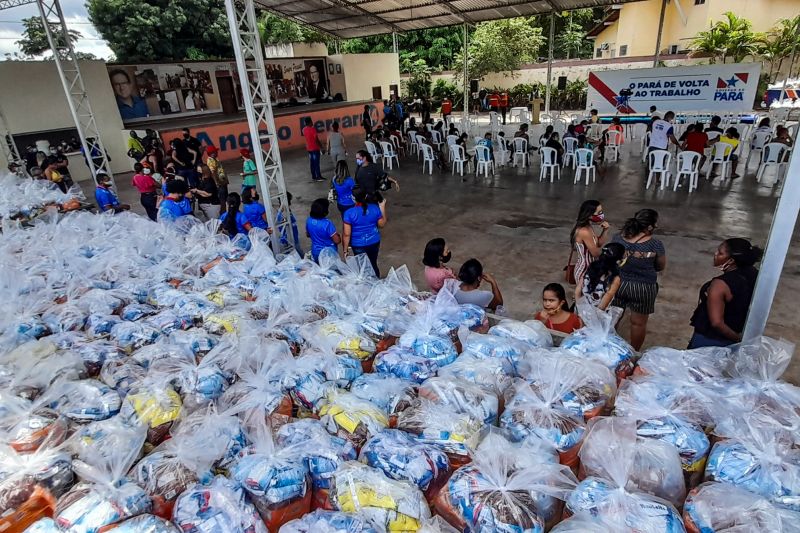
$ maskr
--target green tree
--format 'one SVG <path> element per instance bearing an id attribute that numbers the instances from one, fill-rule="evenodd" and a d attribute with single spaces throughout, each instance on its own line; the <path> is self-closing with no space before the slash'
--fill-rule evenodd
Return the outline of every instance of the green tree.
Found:
<path id="1" fill-rule="evenodd" d="M 88 0 L 86 5 L 91 21 L 105 40 L 119 61 L 126 62 L 168 60 L 229 58 L 233 55 L 224 4 L 215 0 L 183 0 L 179 2 L 168 0 Z"/>
<path id="2" fill-rule="evenodd" d="M 694 53 L 710 54 L 712 64 L 718 59 L 724 64 L 729 58 L 736 62 L 740 62 L 749 56 L 754 56 L 758 53 L 759 41 L 763 40 L 762 36 L 752 31 L 752 22 L 731 12 L 726 12 L 723 19 L 711 25 L 710 29 L 699 33 L 692 42 L 690 46 Z"/>
<path id="3" fill-rule="evenodd" d="M 531 17 L 514 18 L 481 23 L 477 25 L 471 40 L 469 47 L 468 69 L 470 78 L 481 78 L 490 72 L 503 72 L 508 71 L 512 73 L 520 68 L 522 64 L 537 61 L 539 50 L 545 42 L 541 28 L 536 25 L 535 20 Z M 463 79 L 463 61 L 459 52 L 456 62 L 457 78 Z"/>
<path id="4" fill-rule="evenodd" d="M 330 40 L 321 33 L 307 28 L 293 21 L 278 16 L 271 13 L 266 12 L 259 18 L 258 25 L 261 40 L 263 45 L 284 44 L 297 42 L 310 43 L 326 43 Z"/>
<path id="5" fill-rule="evenodd" d="M 580 58 L 590 56 L 592 48 L 590 43 L 586 38 L 586 32 L 580 24 L 573 22 L 569 22 L 561 33 L 556 36 L 556 49 L 565 54 L 565 58 Z"/>
<path id="6" fill-rule="evenodd" d="M 409 72 L 410 62 L 403 63 L 403 54 L 412 54 L 415 59 L 423 59 L 432 69 L 445 70 L 453 68 L 455 55 L 461 50 L 463 38 L 462 28 L 457 26 L 442 28 L 435 28 L 402 33 L 397 35 L 399 52 L 401 56 L 401 71 L 405 73 Z M 393 51 L 393 43 L 391 34 L 349 39 L 343 43 L 342 49 L 343 53 L 388 53 Z"/>
<path id="7" fill-rule="evenodd" d="M 431 70 L 426 63 L 424 59 L 418 59 L 411 64 L 409 80 L 404 80 L 405 87 L 403 89 L 403 94 L 412 98 L 430 97 L 431 93 Z"/>
<path id="8" fill-rule="evenodd" d="M 15 43 L 19 46 L 23 55 L 31 57 L 40 55 L 51 50 L 42 21 L 40 17 L 32 17 L 22 19 L 23 29 L 23 38 Z M 60 32 L 58 25 L 54 24 L 50 26 L 55 38 L 59 40 L 58 45 L 64 46 L 63 38 Z M 81 33 L 75 30 L 68 30 L 69 40 L 73 45 L 82 37 Z"/>
<path id="9" fill-rule="evenodd" d="M 779 21 L 778 25 L 764 35 L 758 45 L 758 55 L 768 62 L 770 66 L 768 76 L 768 81 L 774 81 L 774 75 L 780 72 L 784 61 L 792 55 L 795 46 L 800 50 L 800 15 L 792 19 L 783 19 Z"/>

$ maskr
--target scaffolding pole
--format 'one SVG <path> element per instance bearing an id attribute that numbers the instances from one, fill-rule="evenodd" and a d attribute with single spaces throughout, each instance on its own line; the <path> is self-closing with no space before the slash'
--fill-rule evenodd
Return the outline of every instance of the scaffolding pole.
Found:
<path id="1" fill-rule="evenodd" d="M 549 114 L 550 112 L 551 95 L 552 73 L 552 66 L 554 54 L 553 48 L 555 29 L 555 13 L 551 11 L 550 18 L 549 40 L 548 55 L 546 87 L 545 104 L 545 113 Z"/>
<path id="2" fill-rule="evenodd" d="M 3 154 L 8 164 L 15 162 L 19 164 L 24 168 L 24 163 L 20 155 L 7 121 L 1 107 L 0 109 L 0 136 L 2 136 L 2 144 Z"/>
<path id="3" fill-rule="evenodd" d="M 275 252 L 289 251 L 297 246 L 291 226 L 291 218 L 271 102 L 268 82 L 253 0 L 225 0 L 225 4 L 250 135 L 252 147 L 251 151 L 257 167 L 261 195 L 264 200 L 269 227 L 273 229 L 271 236 L 272 247 Z M 281 248 L 280 238 L 284 234 L 291 245 L 285 250 Z"/>
<path id="4" fill-rule="evenodd" d="M 466 22 L 462 23 L 463 31 L 463 97 L 462 124 L 465 131 L 468 127 L 469 116 L 469 105 L 470 99 L 469 86 L 468 57 L 468 27 Z"/>
<path id="5" fill-rule="evenodd" d="M 93 179 L 96 185 L 98 173 L 104 172 L 111 177 L 114 188 L 116 190 L 106 151 L 102 143 L 101 136 L 92 110 L 74 49 L 71 43 L 62 10 L 58 0 L 39 0 L 37 4 L 45 33 L 66 95 L 69 109 L 76 127 L 84 154 Z"/>
<path id="6" fill-rule="evenodd" d="M 398 54 L 398 50 L 399 50 L 398 46 L 398 42 L 397 33 L 393 31 L 392 34 L 393 53 Z"/>

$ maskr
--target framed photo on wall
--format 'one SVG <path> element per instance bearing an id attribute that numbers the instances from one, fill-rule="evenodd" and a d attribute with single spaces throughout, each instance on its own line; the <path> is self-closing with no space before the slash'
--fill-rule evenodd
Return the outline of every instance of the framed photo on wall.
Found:
<path id="1" fill-rule="evenodd" d="M 336 74 L 342 74 L 342 68 L 341 64 L 335 64 Z"/>
<path id="2" fill-rule="evenodd" d="M 328 69 L 329 75 L 334 75 L 334 65 L 331 63 L 328 64 Z"/>

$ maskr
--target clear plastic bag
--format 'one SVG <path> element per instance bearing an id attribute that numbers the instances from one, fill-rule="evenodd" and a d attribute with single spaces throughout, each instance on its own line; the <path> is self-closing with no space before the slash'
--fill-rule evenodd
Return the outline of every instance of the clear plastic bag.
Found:
<path id="1" fill-rule="evenodd" d="M 506 392 L 513 383 L 513 370 L 508 362 L 502 359 L 486 359 L 470 353 L 466 353 L 459 356 L 455 362 L 438 370 L 439 378 L 466 380 L 494 393 L 502 401 Z"/>
<path id="2" fill-rule="evenodd" d="M 584 322 L 585 326 L 571 334 L 561 343 L 560 347 L 580 356 L 600 362 L 614 372 L 617 377 L 618 382 L 632 374 L 634 367 L 634 351 L 630 345 L 616 334 L 614 327 L 619 317 L 620 312 L 619 308 L 611 308 L 608 312 L 600 310 L 582 300 L 578 305 L 579 313 Z"/>
<path id="3" fill-rule="evenodd" d="M 667 443 L 656 440 L 639 437 L 637 433 L 637 421 L 631 418 L 615 417 L 599 417 L 590 421 L 580 452 L 581 465 L 580 470 L 582 476 L 591 476 L 609 479 L 608 464 L 612 454 L 617 461 L 620 457 L 634 461 L 629 467 L 626 490 L 645 492 L 671 502 L 675 507 L 680 507 L 685 499 L 686 491 L 680 457 L 677 448 Z"/>
<path id="4" fill-rule="evenodd" d="M 373 367 L 376 372 L 391 374 L 399 378 L 409 380 L 416 383 L 421 383 L 425 380 L 436 375 L 440 367 L 435 359 L 420 355 L 415 354 L 411 349 L 402 347 L 395 345 L 380 353 L 376 357 Z M 443 339 L 438 338 L 437 342 L 444 342 Z"/>
<path id="5" fill-rule="evenodd" d="M 458 333 L 462 348 L 462 353 L 476 356 L 487 359 L 501 359 L 509 370 L 514 369 L 519 360 L 525 352 L 528 347 L 522 342 L 512 338 L 501 337 L 473 332 L 471 332 L 465 328 L 461 328 Z"/>
<path id="6" fill-rule="evenodd" d="M 309 351 L 294 360 L 294 363 L 288 371 L 285 380 L 285 385 L 297 405 L 302 408 L 317 411 L 323 404 L 327 396 L 338 387 L 346 387 L 354 380 L 364 373 L 360 361 L 351 358 L 333 355 L 318 351 Z"/>
<path id="7" fill-rule="evenodd" d="M 414 381 L 401 378 L 389 373 L 369 373 L 364 374 L 353 381 L 350 387 L 350 392 L 359 398 L 370 402 L 391 417 L 407 408 L 417 395 Z"/>
<path id="8" fill-rule="evenodd" d="M 214 349 L 198 363 L 191 351 L 181 358 L 165 358 L 154 362 L 150 368 L 149 373 L 153 380 L 173 384 L 181 394 L 184 403 L 191 410 L 206 406 L 211 402 L 218 399 L 228 387 L 233 377 L 230 373 L 223 370 L 224 359 L 221 350 Z"/>
<path id="9" fill-rule="evenodd" d="M 148 324 L 141 322 L 128 322 L 124 321 L 112 327 L 110 334 L 110 338 L 117 342 L 121 349 L 131 352 L 148 344 L 155 342 L 161 334 L 159 330 Z"/>
<path id="10" fill-rule="evenodd" d="M 440 377 L 432 377 L 421 384 L 418 390 L 419 395 L 441 405 L 446 405 L 461 413 L 466 413 L 475 418 L 481 420 L 488 425 L 495 425 L 498 419 L 499 407 L 499 399 L 493 392 L 465 380 Z"/>
<path id="11" fill-rule="evenodd" d="M 684 522 L 688 533 L 707 533 L 722 532 L 747 533 L 771 532 L 782 533 L 797 533 L 800 529 L 800 514 L 775 506 L 764 498 L 745 490 L 726 483 L 709 482 L 701 485 L 690 492 L 683 511 Z"/>
<path id="12" fill-rule="evenodd" d="M 444 484 L 450 472 L 448 457 L 443 451 L 435 446 L 418 441 L 405 432 L 392 429 L 386 429 L 371 437 L 361 450 L 359 460 L 364 463 L 380 470 L 390 479 L 410 481 L 430 498 Z"/>
<path id="13" fill-rule="evenodd" d="M 506 318 L 500 321 L 489 329 L 489 334 L 497 337 L 514 339 L 518 341 L 522 342 L 531 347 L 536 347 L 545 348 L 553 346 L 552 336 L 544 325 L 540 321 L 536 320 L 519 321 Z"/>
<path id="14" fill-rule="evenodd" d="M 164 380 L 154 379 L 148 376 L 130 390 L 123 402 L 120 412 L 120 417 L 130 423 L 144 425 L 147 429 L 147 442 L 153 445 L 158 445 L 167 437 L 171 428 L 180 415 L 183 403 L 179 394 Z"/>
<path id="15" fill-rule="evenodd" d="M 120 313 L 121 320 L 130 321 L 135 321 L 156 313 L 157 311 L 156 307 L 136 302 L 135 303 L 131 303 L 124 307 Z"/>
<path id="16" fill-rule="evenodd" d="M 363 514 L 366 518 L 391 531 L 418 531 L 421 521 L 430 518 L 430 510 L 421 491 L 409 482 L 389 479 L 381 471 L 358 462 L 349 461 L 341 465 L 334 474 L 331 492 L 331 500 L 336 510 Z"/>
<path id="17" fill-rule="evenodd" d="M 0 441 L 20 453 L 27 453 L 34 452 L 41 447 L 49 448 L 59 445 L 65 440 L 69 427 L 68 419 L 39 402 L 34 402 L 5 393 L 0 392 Z"/>
<path id="18" fill-rule="evenodd" d="M 356 449 L 360 449 L 367 439 L 389 426 L 388 414 L 383 411 L 373 404 L 351 393 L 340 389 L 336 389 L 328 393 L 319 410 L 320 420 L 325 425 L 329 432 L 351 441 Z"/>
<path id="19" fill-rule="evenodd" d="M 246 499 L 244 490 L 231 481 L 221 476 L 216 476 L 209 485 L 197 484 L 185 492 L 178 498 L 173 511 L 172 522 L 185 532 L 222 533 L 268 533 L 266 526 L 252 505 Z"/>
<path id="20" fill-rule="evenodd" d="M 336 511 L 318 510 L 287 523 L 281 527 L 279 533 L 382 533 L 384 529 L 376 529 L 366 518 L 354 513 L 347 513 Z"/>
<path id="21" fill-rule="evenodd" d="M 60 496 L 70 487 L 73 481 L 73 475 L 70 456 L 57 448 L 55 445 L 51 446 L 46 444 L 32 452 L 18 452 L 11 448 L 4 445 L 0 447 L 0 516 L 4 516 L 21 507 L 27 501 L 33 497 L 37 487 L 50 491 L 54 496 Z"/>
<path id="22" fill-rule="evenodd" d="M 100 381 L 89 379 L 77 381 L 66 381 L 55 384 L 49 389 L 45 395 L 51 407 L 71 420 L 81 423 L 107 419 L 119 413 L 121 405 L 121 399 L 118 393 Z"/>
<path id="23" fill-rule="evenodd" d="M 473 462 L 456 470 L 436 498 L 434 504 L 437 513 L 460 531 L 490 532 L 507 531 L 538 533 L 558 520 L 560 513 L 560 503 L 578 482 L 567 467 L 552 463 L 541 463 L 524 449 L 509 442 L 498 433 L 490 433 L 473 455 Z"/>
<path id="24" fill-rule="evenodd" d="M 637 363 L 635 374 L 660 376 L 682 382 L 704 384 L 723 379 L 731 363 L 732 353 L 729 347 L 707 347 L 688 350 L 680 350 L 664 347 L 654 347 L 645 351 Z"/>
<path id="25" fill-rule="evenodd" d="M 179 529 L 169 521 L 153 515 L 145 514 L 124 521 L 108 530 L 117 533 L 180 533 Z"/>
<path id="26" fill-rule="evenodd" d="M 226 444 L 222 458 L 215 462 L 215 467 L 224 468 L 231 464 L 247 444 L 246 438 L 241 421 L 237 417 L 227 414 L 218 412 L 213 404 L 207 408 L 197 410 L 181 417 L 176 424 L 170 431 L 173 438 L 184 437 L 188 439 L 220 439 Z"/>
<path id="27" fill-rule="evenodd" d="M 87 375 L 91 377 L 95 377 L 99 374 L 104 363 L 112 361 L 120 361 L 127 357 L 123 351 L 114 343 L 104 340 L 95 340 L 90 342 L 75 345 L 73 349 L 83 360 Z"/>
<path id="28" fill-rule="evenodd" d="M 398 346 L 412 352 L 417 355 L 434 361 L 438 366 L 442 367 L 455 361 L 458 354 L 454 342 L 458 328 L 461 324 L 461 312 L 452 295 L 442 291 L 437 295 L 436 299 L 427 301 L 422 310 L 413 318 L 406 331 L 398 338 Z"/>
<path id="29" fill-rule="evenodd" d="M 146 369 L 128 358 L 124 359 L 114 359 L 105 361 L 100 371 L 99 378 L 101 381 L 118 392 L 123 399 L 127 396 L 128 392 L 146 377 L 147 373 Z"/>

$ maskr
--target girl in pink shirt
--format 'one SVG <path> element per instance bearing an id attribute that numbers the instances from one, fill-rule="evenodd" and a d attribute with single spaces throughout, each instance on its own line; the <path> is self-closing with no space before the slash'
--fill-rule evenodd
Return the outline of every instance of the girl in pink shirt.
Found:
<path id="1" fill-rule="evenodd" d="M 424 251 L 423 262 L 425 269 L 424 275 L 429 288 L 435 295 L 440 290 L 447 279 L 457 279 L 453 272 L 449 267 L 444 266 L 451 258 L 451 253 L 443 238 L 434 238 L 427 243 Z"/>

